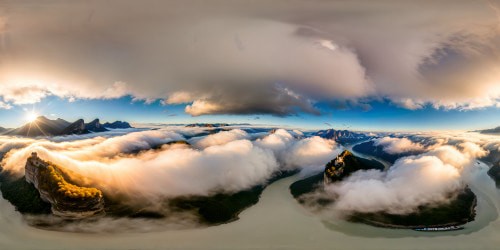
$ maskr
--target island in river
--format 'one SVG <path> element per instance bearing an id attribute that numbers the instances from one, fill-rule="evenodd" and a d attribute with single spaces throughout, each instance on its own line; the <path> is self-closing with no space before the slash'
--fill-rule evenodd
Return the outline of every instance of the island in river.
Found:
<path id="1" fill-rule="evenodd" d="M 415 211 L 408 214 L 391 214 L 387 212 L 367 213 L 354 213 L 347 215 L 346 219 L 351 222 L 362 223 L 374 226 L 399 229 L 412 229 L 421 230 L 425 228 L 456 230 L 460 226 L 475 219 L 475 209 L 477 202 L 475 194 L 467 186 L 464 189 L 456 193 L 450 194 L 449 202 L 444 204 L 433 204 L 420 206 Z M 354 155 L 348 151 L 344 151 L 338 156 L 326 165 L 324 172 L 317 174 L 295 182 L 290 186 L 290 190 L 295 199 L 306 208 L 319 207 L 326 209 L 335 202 L 335 198 L 325 198 L 327 195 L 319 195 L 317 199 L 311 201 L 311 196 L 307 195 L 318 192 L 324 192 L 325 185 L 339 181 L 341 181 L 356 171 L 362 170 L 375 169 L 383 171 L 383 165 L 377 161 L 365 159 Z"/>

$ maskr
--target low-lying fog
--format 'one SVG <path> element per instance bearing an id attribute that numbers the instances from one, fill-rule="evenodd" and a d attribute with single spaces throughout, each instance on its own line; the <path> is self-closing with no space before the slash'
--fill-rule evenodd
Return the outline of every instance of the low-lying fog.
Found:
<path id="1" fill-rule="evenodd" d="M 362 171 L 330 187 L 327 191 L 339 199 L 332 208 L 332 215 L 339 213 L 390 211 L 394 213 L 403 213 L 411 211 L 420 205 L 443 201 L 449 192 L 469 185 L 478 197 L 477 217 L 475 221 L 467 224 L 464 231 L 431 233 L 384 229 L 346 222 L 335 216 L 327 217 L 310 214 L 293 199 L 288 188 L 295 180 L 322 170 L 324 164 L 340 153 L 343 147 L 333 141 L 317 137 L 307 137 L 299 131 L 277 130 L 273 133 L 261 132 L 255 133 L 239 128 L 207 135 L 204 128 L 165 127 L 157 130 L 140 130 L 114 131 L 93 136 L 76 136 L 36 139 L 0 137 L 0 154 L 4 156 L 2 162 L 3 170 L 19 176 L 23 175 L 26 158 L 34 151 L 43 159 L 51 161 L 83 177 L 85 184 L 101 188 L 106 194 L 124 196 L 131 205 L 151 205 L 152 209 L 166 209 L 156 204 L 158 200 L 187 195 L 211 195 L 217 193 L 234 193 L 266 182 L 282 170 L 300 170 L 300 174 L 274 182 L 266 188 L 259 202 L 241 213 L 237 221 L 218 226 L 198 227 L 185 218 L 171 218 L 167 220 L 139 219 L 111 219 L 107 217 L 90 222 L 76 223 L 51 231 L 34 228 L 28 222 L 36 218 L 20 215 L 8 201 L 0 199 L 0 245 L 2 249 L 90 249 L 94 248 L 117 249 L 185 248 L 190 249 L 258 249 L 281 248 L 321 249 L 332 247 L 343 249 L 366 249 L 381 245 L 386 249 L 425 249 L 429 247 L 444 249 L 496 249 L 500 241 L 497 235 L 500 230 L 498 215 L 500 207 L 500 194 L 493 181 L 486 173 L 490 164 L 477 164 L 477 159 L 494 159 L 500 150 L 500 137 L 474 134 L 446 134 L 392 135 L 375 139 L 389 153 L 396 153 L 411 149 L 420 153 L 397 161 L 387 172 Z M 186 140 L 191 145 L 166 143 Z"/>

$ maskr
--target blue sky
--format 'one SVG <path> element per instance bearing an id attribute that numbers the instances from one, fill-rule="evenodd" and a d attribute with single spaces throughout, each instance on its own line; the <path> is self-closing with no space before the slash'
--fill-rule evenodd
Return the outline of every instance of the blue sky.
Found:
<path id="1" fill-rule="evenodd" d="M 316 107 L 322 112 L 321 116 L 304 113 L 282 117 L 270 115 L 212 115 L 192 116 L 184 112 L 185 105 L 163 105 L 158 101 L 147 103 L 143 101 L 133 101 L 131 97 L 123 97 L 118 99 L 104 100 L 91 100 L 79 99 L 72 102 L 56 97 L 49 97 L 36 104 L 14 106 L 11 110 L 0 109 L 0 126 L 7 127 L 16 127 L 25 123 L 26 113 L 32 110 L 39 115 L 43 115 L 51 118 L 61 118 L 71 121 L 81 118 L 89 121 L 97 117 L 104 121 L 124 120 L 135 123 L 181 123 L 210 122 L 245 123 L 295 127 L 306 129 L 316 129 L 329 128 L 374 131 L 417 131 L 440 130 L 471 130 L 489 128 L 500 126 L 500 108 L 487 108 L 467 111 L 436 109 L 428 106 L 419 110 L 411 110 L 398 107 L 387 101 L 374 101 L 370 103 L 371 109 L 367 111 L 356 107 L 340 110 L 323 103 L 316 103 Z"/>

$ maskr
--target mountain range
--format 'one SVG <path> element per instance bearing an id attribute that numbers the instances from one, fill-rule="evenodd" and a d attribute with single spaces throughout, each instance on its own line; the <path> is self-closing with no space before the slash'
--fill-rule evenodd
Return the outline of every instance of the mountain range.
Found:
<path id="1" fill-rule="evenodd" d="M 24 125 L 18 128 L 7 130 L 6 128 L 3 132 L 0 128 L 0 133 L 7 135 L 15 135 L 31 137 L 42 136 L 56 136 L 61 135 L 84 134 L 109 131 L 107 129 L 117 129 L 132 128 L 128 122 L 117 121 L 110 123 L 101 124 L 98 118 L 86 124 L 82 118 L 72 123 L 60 118 L 53 120 L 49 119 L 44 116 L 38 116 L 35 120 Z"/>
<path id="2" fill-rule="evenodd" d="M 189 124 L 185 126 L 188 127 L 204 127 L 208 128 L 221 127 L 228 126 L 231 124 L 223 123 L 192 123 L 194 124 Z"/>
<path id="3" fill-rule="evenodd" d="M 353 132 L 348 130 L 342 130 L 329 129 L 325 130 L 321 130 L 314 133 L 311 135 L 322 137 L 322 138 L 334 140 L 340 143 L 354 142 L 357 141 L 364 140 L 369 138 L 366 134 Z"/>
<path id="4" fill-rule="evenodd" d="M 492 129 L 481 130 L 477 131 L 484 134 L 495 134 L 500 133 L 500 126 Z"/>

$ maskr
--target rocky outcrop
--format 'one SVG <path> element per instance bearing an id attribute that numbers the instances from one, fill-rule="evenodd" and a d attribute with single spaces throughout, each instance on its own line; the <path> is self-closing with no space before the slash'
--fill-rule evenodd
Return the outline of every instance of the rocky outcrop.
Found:
<path id="1" fill-rule="evenodd" d="M 85 128 L 90 131 L 95 132 L 100 132 L 109 131 L 101 124 L 99 119 L 95 119 L 89 123 L 85 124 Z"/>
<path id="2" fill-rule="evenodd" d="M 80 119 L 75 122 L 71 124 L 59 133 L 63 135 L 80 134 L 86 134 L 90 132 L 86 129 L 85 124 L 83 119 Z"/>
<path id="3" fill-rule="evenodd" d="M 357 157 L 353 155 L 349 150 L 345 150 L 335 158 L 326 164 L 324 172 L 324 183 L 328 184 L 332 182 L 339 181 L 352 173 L 356 171 L 361 170 L 377 169 L 382 171 L 385 168 L 382 164 L 376 161 Z"/>
<path id="4" fill-rule="evenodd" d="M 93 216 L 104 213 L 104 201 L 102 193 L 99 189 L 91 188 L 81 187 L 67 182 L 60 169 L 56 166 L 39 158 L 36 153 L 32 153 L 32 156 L 28 158 L 25 168 L 25 178 L 28 183 L 32 183 L 39 192 L 42 200 L 51 204 L 51 209 L 53 214 L 64 218 L 73 219 L 79 219 Z"/>
<path id="5" fill-rule="evenodd" d="M 109 123 L 107 122 L 102 125 L 106 128 L 117 129 L 121 129 L 132 128 L 132 127 L 128 122 L 120 121 L 116 121 L 112 123 Z"/>

